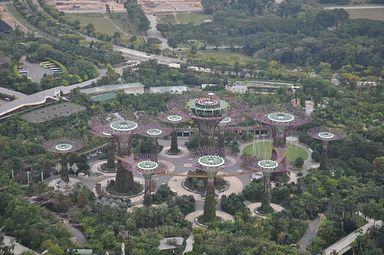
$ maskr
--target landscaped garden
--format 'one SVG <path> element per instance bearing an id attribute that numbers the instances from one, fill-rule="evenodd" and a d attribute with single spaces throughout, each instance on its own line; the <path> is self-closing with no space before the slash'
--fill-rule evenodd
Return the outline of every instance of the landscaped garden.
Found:
<path id="1" fill-rule="evenodd" d="M 271 158 L 272 144 L 273 143 L 269 140 L 265 141 L 256 142 L 254 145 L 252 144 L 247 145 L 243 150 L 243 154 L 250 155 L 254 155 L 261 159 L 267 159 Z M 307 160 L 309 156 L 307 150 L 300 146 L 296 144 L 288 143 L 288 148 L 287 157 L 288 161 L 293 162 L 295 162 L 296 159 L 300 157 L 304 160 Z"/>

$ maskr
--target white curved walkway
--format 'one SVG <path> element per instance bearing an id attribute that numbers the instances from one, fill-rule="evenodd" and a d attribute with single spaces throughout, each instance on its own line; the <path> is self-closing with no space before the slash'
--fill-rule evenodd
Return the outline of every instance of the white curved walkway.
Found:
<path id="1" fill-rule="evenodd" d="M 186 215 L 185 218 L 187 220 L 191 222 L 195 225 L 195 219 L 203 215 L 203 210 L 199 210 L 195 211 Z M 233 216 L 225 212 L 220 210 L 216 210 L 216 216 L 220 217 L 222 220 L 227 221 L 231 221 L 233 222 L 235 220 Z"/>
<path id="2" fill-rule="evenodd" d="M 178 196 L 185 195 L 192 195 L 195 199 L 196 200 L 202 201 L 201 195 L 187 190 L 184 187 L 183 189 L 182 182 L 187 178 L 183 176 L 174 176 L 169 180 L 168 185 L 172 191 L 176 192 Z M 233 193 L 237 194 L 243 191 L 243 184 L 241 180 L 236 177 L 232 176 L 230 177 L 224 177 L 227 182 L 229 183 L 229 187 L 228 189 L 224 191 L 219 193 L 219 198 L 224 195 L 229 195 Z M 183 172 L 180 174 L 187 176 L 188 172 L 186 171 L 187 172 Z M 222 176 L 226 173 L 222 172 L 217 173 Z"/>

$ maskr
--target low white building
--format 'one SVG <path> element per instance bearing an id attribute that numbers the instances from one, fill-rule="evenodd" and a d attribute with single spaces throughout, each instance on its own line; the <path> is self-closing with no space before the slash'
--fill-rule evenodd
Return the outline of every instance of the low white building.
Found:
<path id="1" fill-rule="evenodd" d="M 150 93 L 164 93 L 179 94 L 183 94 L 181 93 L 186 92 L 189 90 L 187 86 L 162 86 L 160 87 L 150 87 L 149 90 Z"/>
<path id="2" fill-rule="evenodd" d="M 244 94 L 248 91 L 248 87 L 247 85 L 235 84 L 237 85 L 227 86 L 226 85 L 226 90 L 231 92 L 233 93 Z"/>
<path id="3" fill-rule="evenodd" d="M 143 94 L 144 92 L 144 85 L 138 82 L 134 82 L 136 83 L 126 83 L 118 84 L 106 85 L 88 88 L 80 90 L 80 92 L 89 95 L 105 93 L 109 92 L 122 91 L 126 94 Z"/>

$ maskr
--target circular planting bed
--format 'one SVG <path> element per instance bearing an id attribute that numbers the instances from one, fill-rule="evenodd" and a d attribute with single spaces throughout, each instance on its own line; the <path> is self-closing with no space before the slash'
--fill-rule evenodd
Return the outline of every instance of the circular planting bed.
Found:
<path id="1" fill-rule="evenodd" d="M 115 187 L 115 181 L 113 180 L 111 180 L 106 186 L 105 188 L 106 192 L 112 195 L 121 196 L 126 196 L 130 197 L 131 196 L 135 196 L 139 195 L 144 192 L 143 185 L 137 182 L 134 182 L 134 185 L 132 190 L 126 193 L 124 192 L 119 192 L 114 189 Z"/>
<path id="2" fill-rule="evenodd" d="M 206 190 L 207 183 L 207 179 L 202 177 L 194 177 L 192 176 L 187 178 L 182 182 L 182 186 L 186 189 L 192 192 L 201 194 L 205 192 Z M 222 192 L 228 189 L 230 185 L 229 182 L 222 178 L 220 178 L 216 177 L 214 181 L 215 187 L 215 189 L 219 191 L 217 192 Z"/>
<path id="3" fill-rule="evenodd" d="M 224 220 L 224 219 L 218 216 L 217 215 L 215 219 L 210 221 L 206 221 L 204 218 L 204 215 L 201 215 L 197 217 L 196 220 L 196 224 L 200 225 L 204 225 L 211 222 L 215 221 L 219 221 L 223 222 Z"/>
<path id="4" fill-rule="evenodd" d="M 98 170 L 101 172 L 108 173 L 114 173 L 116 172 L 116 168 L 109 168 L 107 167 L 107 163 L 102 163 L 104 164 L 100 165 Z"/>
<path id="5" fill-rule="evenodd" d="M 183 151 L 179 149 L 180 150 L 175 151 L 171 151 L 170 149 L 166 150 L 165 149 L 165 153 L 169 155 L 179 155 L 183 153 Z"/>

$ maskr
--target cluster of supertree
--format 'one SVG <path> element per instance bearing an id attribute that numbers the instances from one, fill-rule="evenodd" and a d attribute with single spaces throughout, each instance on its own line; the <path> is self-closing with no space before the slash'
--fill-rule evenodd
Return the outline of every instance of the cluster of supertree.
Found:
<path id="1" fill-rule="evenodd" d="M 271 159 L 278 162 L 284 170 L 281 172 L 286 172 L 286 160 L 287 146 L 286 139 L 288 133 L 303 125 L 308 123 L 312 120 L 312 116 L 306 115 L 305 111 L 290 104 L 281 105 L 273 104 L 256 107 L 250 111 L 250 117 L 258 122 L 268 126 L 270 128 L 272 137 L 272 154 Z"/>
<path id="2" fill-rule="evenodd" d="M 222 152 L 220 153 L 223 157 L 224 130 L 229 127 L 234 128 L 244 119 L 244 115 L 248 108 L 246 104 L 237 101 L 229 98 L 221 99 L 213 93 L 208 93 L 207 95 L 196 97 L 187 96 L 183 95 L 174 97 L 167 105 L 171 112 L 177 110 L 180 114 L 189 116 L 197 127 L 198 129 L 198 147 L 217 147 L 222 148 Z"/>
<path id="3" fill-rule="evenodd" d="M 43 145 L 43 147 L 46 151 L 61 155 L 61 161 L 57 164 L 56 169 L 61 175 L 61 180 L 66 186 L 69 182 L 69 169 L 72 168 L 76 173 L 77 169 L 77 165 L 70 166 L 68 162 L 68 154 L 76 152 L 83 148 L 83 144 L 80 140 L 76 139 L 68 138 L 56 138 L 58 139 L 53 139 L 46 141 Z"/>
<path id="4" fill-rule="evenodd" d="M 132 148 L 132 141 L 133 137 L 143 132 L 143 128 L 147 126 L 150 120 L 148 116 L 131 112 L 121 112 L 119 113 L 103 113 L 91 119 L 89 125 L 93 132 L 101 136 L 110 137 L 110 144 L 109 148 L 112 150 L 108 153 L 108 162 L 114 162 L 117 158 L 116 171 L 116 177 L 114 190 L 120 193 L 128 193 L 132 192 L 134 186 L 133 169 L 129 165 L 123 166 L 120 158 L 130 157 L 132 153 L 131 146 Z M 113 165 L 112 163 L 108 165 Z"/>

